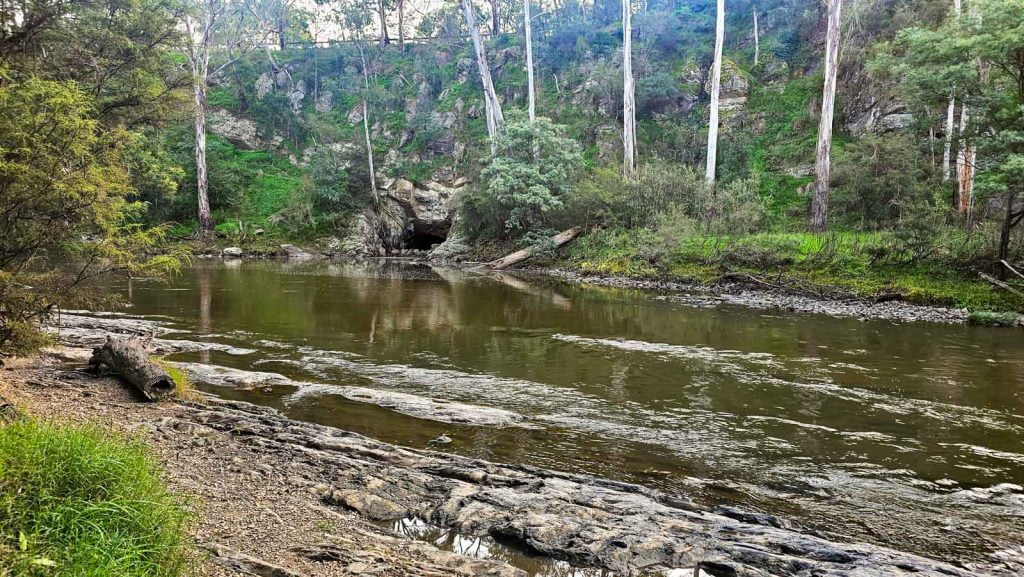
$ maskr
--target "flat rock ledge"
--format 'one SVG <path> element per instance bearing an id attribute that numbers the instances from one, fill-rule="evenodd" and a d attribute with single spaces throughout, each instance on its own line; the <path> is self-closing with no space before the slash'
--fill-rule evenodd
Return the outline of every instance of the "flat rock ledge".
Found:
<path id="1" fill-rule="evenodd" d="M 971 577 L 1014 574 L 997 568 L 963 568 L 869 544 L 841 544 L 789 529 L 776 517 L 724 510 L 720 513 L 699 510 L 689 502 L 636 485 L 521 466 L 507 466 L 442 453 L 398 447 L 338 429 L 288 419 L 272 409 L 241 402 L 211 398 L 203 403 L 184 403 L 157 426 L 189 431 L 198 436 L 226 433 L 256 452 L 314 468 L 316 484 L 312 488 L 326 507 L 352 511 L 377 522 L 417 516 L 426 522 L 472 536 L 489 535 L 579 566 L 601 568 L 623 575 L 637 575 L 669 570 L 698 568 L 711 576 L 897 577 L 902 575 Z M 319 551 L 314 553 L 326 559 L 343 552 Z"/>

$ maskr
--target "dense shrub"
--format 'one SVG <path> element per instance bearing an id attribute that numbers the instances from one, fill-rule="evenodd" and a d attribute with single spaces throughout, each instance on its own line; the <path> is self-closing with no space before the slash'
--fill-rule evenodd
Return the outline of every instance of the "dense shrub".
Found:
<path id="1" fill-rule="evenodd" d="M 757 193 L 756 184 L 748 180 L 737 181 L 711 186 L 690 168 L 679 164 L 656 161 L 640 166 L 636 180 L 624 179 L 617 170 L 608 168 L 599 170 L 580 183 L 566 211 L 584 216 L 587 223 L 632 229 L 645 227 L 663 229 L 677 227 L 709 234 L 726 234 L 750 232 L 757 229 L 762 223 L 765 213 L 764 205 Z"/>
<path id="2" fill-rule="evenodd" d="M 468 197 L 465 204 L 469 216 L 466 220 L 476 225 L 477 232 L 510 238 L 546 228 L 550 225 L 549 213 L 562 207 L 565 199 L 572 189 L 582 168 L 582 154 L 576 142 L 561 135 L 563 129 L 546 118 L 538 118 L 532 122 L 519 113 L 511 113 L 494 142 L 494 153 L 486 161 L 480 176 L 481 186 Z"/>

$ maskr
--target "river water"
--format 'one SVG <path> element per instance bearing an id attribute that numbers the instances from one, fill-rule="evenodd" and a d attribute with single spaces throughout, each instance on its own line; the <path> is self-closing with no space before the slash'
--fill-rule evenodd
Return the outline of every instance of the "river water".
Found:
<path id="1" fill-rule="evenodd" d="M 1016 485 L 1024 482 L 1024 338 L 1012 330 L 919 323 L 904 324 L 771 312 L 735 306 L 707 308 L 671 295 L 569 284 L 554 279 L 471 272 L 386 261 L 352 264 L 237 261 L 199 264 L 166 283 L 137 279 L 123 289 L 133 305 L 127 313 L 151 320 L 170 332 L 163 338 L 192 341 L 191 351 L 171 355 L 201 380 L 200 387 L 222 396 L 276 407 L 292 417 L 353 430 L 389 442 L 437 449 L 485 459 L 597 475 L 645 485 L 690 498 L 702 505 L 768 513 L 835 539 L 867 541 L 950 561 L 986 561 L 991 553 L 1019 549 L 1024 542 L 1024 496 Z M 431 442 L 442 435 L 452 440 L 444 445 Z M 214 372 L 209 365 L 238 370 Z"/>

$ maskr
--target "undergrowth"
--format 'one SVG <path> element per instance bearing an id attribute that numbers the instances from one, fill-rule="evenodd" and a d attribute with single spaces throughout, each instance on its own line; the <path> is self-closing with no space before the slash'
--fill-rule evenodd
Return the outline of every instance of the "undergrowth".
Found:
<path id="1" fill-rule="evenodd" d="M 0 429 L 0 575 L 7 577 L 61 576 L 66 577 L 178 577 L 192 566 L 193 553 L 189 543 L 191 516 L 185 503 L 169 492 L 161 480 L 158 468 L 141 443 L 93 426 L 67 426 L 21 419 Z"/>

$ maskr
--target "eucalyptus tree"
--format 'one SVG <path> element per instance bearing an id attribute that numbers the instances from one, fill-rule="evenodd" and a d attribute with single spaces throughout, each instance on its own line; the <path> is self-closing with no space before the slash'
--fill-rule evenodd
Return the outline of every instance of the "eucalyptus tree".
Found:
<path id="1" fill-rule="evenodd" d="M 207 92 L 210 78 L 218 74 L 255 46 L 265 44 L 267 36 L 266 31 L 260 37 L 244 3 L 227 0 L 201 0 L 197 3 L 186 6 L 181 15 L 181 24 L 185 32 L 185 41 L 182 51 L 188 63 L 192 79 L 194 111 L 194 126 L 197 199 L 197 212 L 200 236 L 208 236 L 213 226 L 210 209 L 206 145 L 206 132 Z M 223 53 L 222 63 L 211 69 L 211 53 L 220 49 Z"/>
<path id="2" fill-rule="evenodd" d="M 824 232 L 827 225 L 828 202 L 831 170 L 831 147 L 840 41 L 840 24 L 842 0 L 827 0 L 828 12 L 824 66 L 824 83 L 815 160 L 815 177 L 809 227 L 812 232 Z"/>
<path id="3" fill-rule="evenodd" d="M 711 86 L 710 116 L 709 120 L 706 162 L 706 179 L 710 184 L 715 182 L 717 155 L 717 145 L 719 125 L 719 104 L 724 37 L 725 15 L 725 0 L 717 0 L 716 27 L 716 34 L 714 58 L 712 69 Z"/>
<path id="4" fill-rule="evenodd" d="M 955 127 L 955 117 L 956 101 L 955 86 L 950 89 L 950 95 L 947 107 L 947 113 L 945 127 L 945 137 L 943 157 L 943 180 L 948 181 L 951 176 L 951 152 Z M 959 19 L 961 12 L 961 0 L 953 0 L 953 8 L 955 17 Z"/>
<path id="5" fill-rule="evenodd" d="M 493 147 L 495 138 L 503 123 L 504 119 L 500 101 L 497 96 L 491 76 L 484 45 L 477 27 L 474 10 L 470 0 L 461 0 L 464 17 L 474 46 L 477 65 L 484 93 L 485 109 L 485 115 L 489 138 Z"/>
<path id="6" fill-rule="evenodd" d="M 636 177 L 636 118 L 635 81 L 632 70 L 632 44 L 631 7 L 630 0 L 622 0 L 623 60 L 623 149 L 624 153 L 623 166 L 623 173 L 625 178 L 632 179 Z"/>
<path id="7" fill-rule="evenodd" d="M 532 32 L 532 19 L 530 5 L 531 0 L 524 0 L 524 24 L 526 51 L 526 62 L 528 85 L 528 115 L 530 122 L 536 121 L 536 103 L 535 88 Z"/>

